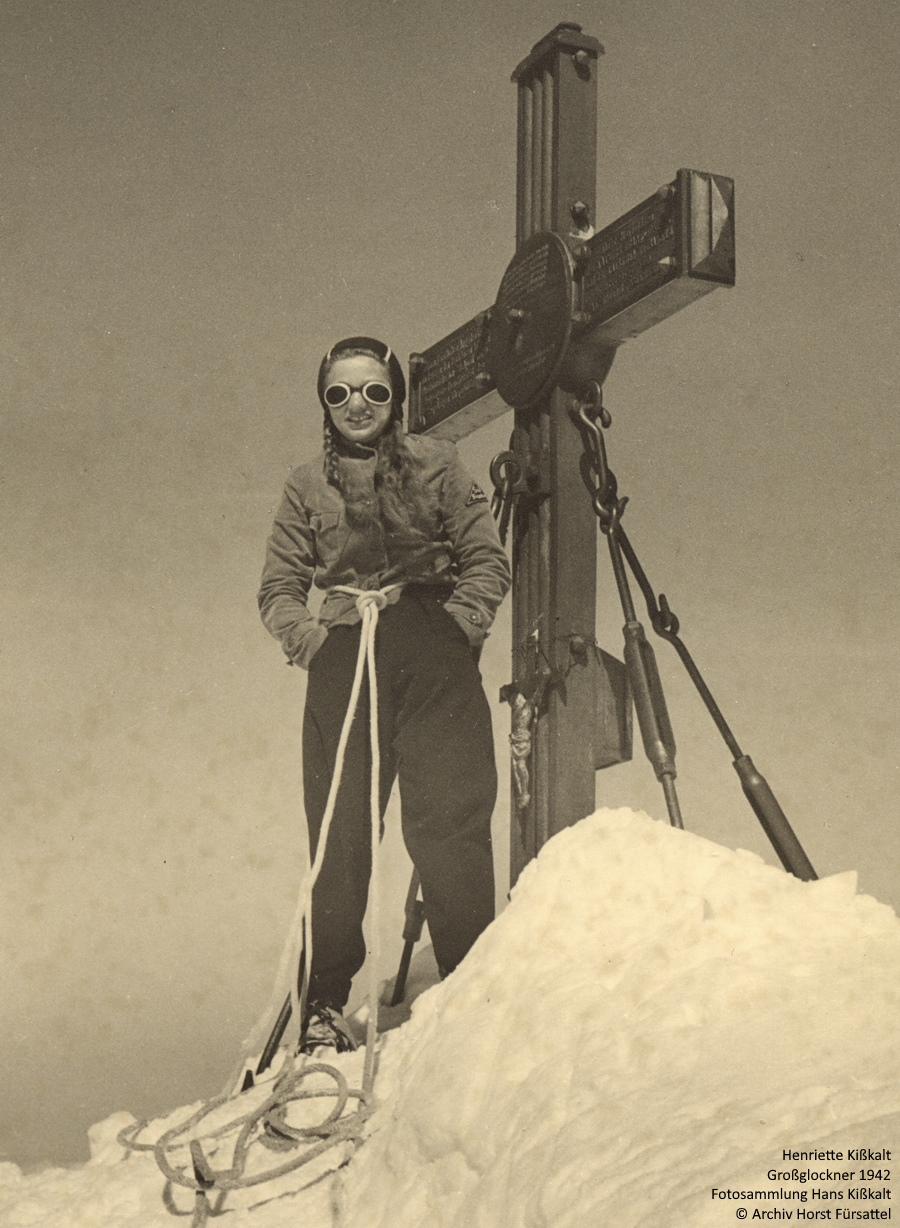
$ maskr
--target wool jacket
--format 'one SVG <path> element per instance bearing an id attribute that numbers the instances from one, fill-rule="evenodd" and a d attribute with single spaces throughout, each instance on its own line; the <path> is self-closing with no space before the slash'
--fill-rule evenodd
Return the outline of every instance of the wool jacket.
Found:
<path id="1" fill-rule="evenodd" d="M 438 509 L 440 524 L 433 540 L 410 542 L 409 537 L 388 532 L 376 518 L 364 529 L 349 526 L 342 494 L 325 479 L 323 454 L 290 472 L 269 540 L 258 600 L 264 626 L 280 641 L 289 662 L 306 668 L 333 625 L 359 622 L 354 596 L 332 591 L 337 584 L 375 590 L 392 583 L 421 584 L 447 591 L 444 605 L 475 648 L 481 645 L 510 586 L 510 569 L 485 494 L 463 466 L 452 443 L 411 434 L 404 439 L 420 479 Z M 339 461 L 343 488 L 375 507 L 375 449 L 357 448 Z M 312 584 L 326 593 L 317 618 L 308 606 Z M 388 594 L 389 603 L 399 599 L 399 588 Z"/>

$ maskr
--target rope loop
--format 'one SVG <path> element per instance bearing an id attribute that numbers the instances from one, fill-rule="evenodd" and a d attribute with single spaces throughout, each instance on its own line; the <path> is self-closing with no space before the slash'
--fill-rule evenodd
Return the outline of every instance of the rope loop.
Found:
<path id="1" fill-rule="evenodd" d="M 192 1134 L 205 1117 L 225 1103 L 224 1095 L 208 1102 L 186 1120 L 168 1129 L 153 1143 L 138 1142 L 137 1136 L 149 1123 L 138 1122 L 120 1132 L 118 1142 L 132 1151 L 152 1151 L 166 1180 L 162 1199 L 169 1213 L 180 1217 L 193 1214 L 192 1228 L 203 1228 L 210 1216 L 220 1215 L 228 1192 L 247 1189 L 281 1177 L 311 1162 L 331 1148 L 345 1143 L 356 1147 L 362 1140 L 365 1124 L 373 1109 L 371 1093 L 365 1089 L 350 1088 L 342 1072 L 325 1063 L 309 1063 L 277 1080 L 273 1092 L 255 1107 L 206 1135 L 207 1142 L 237 1134 L 227 1167 L 215 1169 L 203 1149 L 201 1139 Z M 301 1100 L 330 1100 L 335 1102 L 319 1123 L 304 1127 L 291 1127 L 285 1118 L 291 1104 Z M 306 1149 L 264 1172 L 247 1173 L 247 1158 L 254 1143 L 260 1143 L 271 1150 L 290 1151 L 302 1143 Z M 174 1198 L 175 1186 L 195 1192 L 193 1212 L 179 1210 Z M 310 1075 L 324 1075 L 333 1079 L 335 1087 L 302 1088 L 302 1084 Z M 358 1101 L 357 1108 L 344 1115 L 349 1100 Z M 217 1198 L 211 1205 L 207 1195 L 215 1190 Z M 169 1155 L 182 1149 L 180 1161 Z"/>

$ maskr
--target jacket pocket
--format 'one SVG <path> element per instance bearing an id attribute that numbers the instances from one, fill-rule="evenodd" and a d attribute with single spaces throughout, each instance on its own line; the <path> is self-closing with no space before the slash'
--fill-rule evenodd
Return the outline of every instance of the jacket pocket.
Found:
<path id="1" fill-rule="evenodd" d="M 306 632 L 299 643 L 292 658 L 294 663 L 308 670 L 315 659 L 328 637 L 328 630 L 320 624 L 314 624 Z"/>
<path id="2" fill-rule="evenodd" d="M 345 548 L 349 532 L 344 515 L 341 511 L 324 511 L 314 513 L 310 518 L 310 524 L 314 534 L 316 554 L 321 565 L 326 568 L 335 564 L 340 558 Z"/>
<path id="3" fill-rule="evenodd" d="M 446 619 L 451 626 L 451 631 L 461 638 L 469 647 L 480 648 L 485 638 L 485 634 L 480 625 L 463 621 L 465 616 L 457 616 L 444 605 L 440 606 Z"/>

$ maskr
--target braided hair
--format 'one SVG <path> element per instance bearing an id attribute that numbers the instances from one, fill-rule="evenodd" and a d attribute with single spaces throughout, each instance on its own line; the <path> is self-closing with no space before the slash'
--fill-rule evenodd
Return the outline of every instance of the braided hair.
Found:
<path id="1" fill-rule="evenodd" d="M 373 338 L 355 337 L 336 343 L 323 358 L 318 376 L 318 394 L 324 410 L 323 437 L 325 478 L 344 499 L 348 524 L 357 530 L 379 526 L 396 547 L 415 547 L 434 540 L 440 523 L 437 501 L 418 476 L 403 431 L 403 404 L 406 390 L 402 367 L 389 347 Z M 342 458 L 348 454 L 348 445 L 333 423 L 324 395 L 328 374 L 337 359 L 359 355 L 372 357 L 384 366 L 392 389 L 391 416 L 385 429 L 370 446 L 375 450 L 374 503 L 346 485 L 342 478 Z"/>

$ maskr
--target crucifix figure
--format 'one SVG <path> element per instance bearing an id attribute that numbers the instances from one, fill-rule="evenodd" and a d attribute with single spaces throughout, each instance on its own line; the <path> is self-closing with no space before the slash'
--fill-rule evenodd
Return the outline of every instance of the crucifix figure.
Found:
<path id="1" fill-rule="evenodd" d="M 517 816 L 511 823 L 511 879 L 552 835 L 595 809 L 595 771 L 630 756 L 631 705 L 623 665 L 597 648 L 595 637 L 597 517 L 582 480 L 584 443 L 576 421 L 583 397 L 599 390 L 620 344 L 718 286 L 734 284 L 733 182 L 725 177 L 686 170 L 608 227 L 595 233 L 597 66 L 603 48 L 577 25 L 564 22 L 542 39 L 512 75 L 518 89 L 517 251 L 501 282 L 495 304 L 410 361 L 410 429 L 457 440 L 513 407 L 515 423 L 509 452 L 496 458 L 491 473 L 501 492 L 501 527 L 511 524 L 513 565 L 513 682 L 504 692 L 513 707 L 513 759 Z"/>

